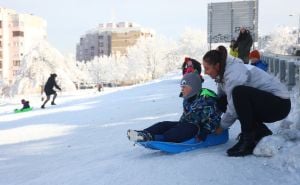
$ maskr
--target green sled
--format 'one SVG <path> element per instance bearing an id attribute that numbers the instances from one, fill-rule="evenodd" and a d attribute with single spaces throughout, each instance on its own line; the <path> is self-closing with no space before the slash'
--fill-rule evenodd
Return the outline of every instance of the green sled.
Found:
<path id="1" fill-rule="evenodd" d="M 30 108 L 20 109 L 15 109 L 14 112 L 17 113 L 27 112 L 33 110 L 33 109 L 31 106 Z"/>

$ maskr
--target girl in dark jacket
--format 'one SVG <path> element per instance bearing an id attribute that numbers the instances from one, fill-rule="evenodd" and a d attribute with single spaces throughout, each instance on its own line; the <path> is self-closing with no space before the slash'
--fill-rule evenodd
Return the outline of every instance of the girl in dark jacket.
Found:
<path id="1" fill-rule="evenodd" d="M 50 96 L 53 94 L 54 95 L 52 100 L 51 105 L 56 105 L 55 102 L 54 102 L 57 96 L 57 94 L 55 90 L 53 90 L 54 87 L 61 91 L 61 89 L 57 84 L 55 80 L 55 79 L 57 76 L 55 73 L 53 74 L 51 74 L 47 81 L 45 85 L 44 91 L 47 97 L 45 101 L 41 107 L 42 108 L 44 109 L 47 102 L 50 100 Z"/>

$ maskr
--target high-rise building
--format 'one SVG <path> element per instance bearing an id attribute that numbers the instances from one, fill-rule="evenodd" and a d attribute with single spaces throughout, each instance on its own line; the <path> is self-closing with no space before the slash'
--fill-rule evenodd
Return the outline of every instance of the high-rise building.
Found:
<path id="1" fill-rule="evenodd" d="M 9 84 L 13 82 L 21 64 L 21 62 L 24 56 L 35 44 L 41 40 L 46 39 L 47 35 L 46 28 L 46 21 L 39 17 L 29 14 L 22 14 L 18 13 L 14 10 L 9 9 L 0 7 L 0 79 Z"/>
<path id="2" fill-rule="evenodd" d="M 81 61 L 87 61 L 91 60 L 96 56 L 100 56 L 107 55 L 105 56 L 116 55 L 122 55 L 126 54 L 126 49 L 131 46 L 135 44 L 139 38 L 144 37 L 153 37 L 153 31 L 148 29 L 143 28 L 136 24 L 129 22 L 120 22 L 116 24 L 112 23 L 99 24 L 98 28 L 94 30 L 89 31 L 84 35 L 80 38 L 80 42 L 76 47 L 76 60 Z"/>

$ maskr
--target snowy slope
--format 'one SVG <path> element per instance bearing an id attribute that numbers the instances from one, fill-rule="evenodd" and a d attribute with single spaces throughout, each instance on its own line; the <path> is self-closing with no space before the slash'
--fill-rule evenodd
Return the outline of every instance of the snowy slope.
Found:
<path id="1" fill-rule="evenodd" d="M 230 131 L 230 141 L 226 144 L 210 148 L 172 155 L 149 150 L 132 144 L 126 137 L 127 128 L 142 129 L 158 121 L 169 120 L 178 120 L 182 111 L 181 103 L 182 99 L 178 97 L 180 73 L 172 73 L 161 79 L 146 84 L 123 88 L 97 93 L 89 91 L 79 94 L 59 94 L 56 106 L 47 106 L 45 110 L 37 108 L 31 112 L 16 114 L 9 113 L 9 109 L 17 108 L 16 100 L 5 104 L 0 107 L 0 185 L 46 185 L 59 185 L 63 184 L 72 185 L 171 185 L 241 185 L 266 184 L 279 185 L 284 184 L 299 185 L 300 179 L 299 155 L 293 158 L 291 164 L 282 165 L 289 153 L 269 158 L 252 156 L 236 158 L 228 158 L 224 152 L 237 141 L 233 140 L 239 132 L 239 126 L 237 122 Z M 37 97 L 30 97 L 33 107 L 39 107 L 41 103 Z M 207 77 L 204 86 L 215 89 L 215 83 Z"/>

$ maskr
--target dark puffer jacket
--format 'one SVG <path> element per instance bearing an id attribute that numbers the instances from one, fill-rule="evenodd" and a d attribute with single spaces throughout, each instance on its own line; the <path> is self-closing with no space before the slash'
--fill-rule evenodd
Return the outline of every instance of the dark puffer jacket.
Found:
<path id="1" fill-rule="evenodd" d="M 60 90 L 62 89 L 56 84 L 55 78 L 58 76 L 55 74 L 51 74 L 46 83 L 44 90 L 47 95 L 55 93 L 55 90 L 54 92 L 53 87 L 55 87 Z"/>
<path id="2" fill-rule="evenodd" d="M 240 33 L 234 46 L 234 49 L 238 48 L 238 58 L 243 59 L 241 60 L 247 59 L 252 45 L 253 44 L 253 40 L 251 35 L 249 31 L 247 30 L 246 29 L 244 33 Z"/>

